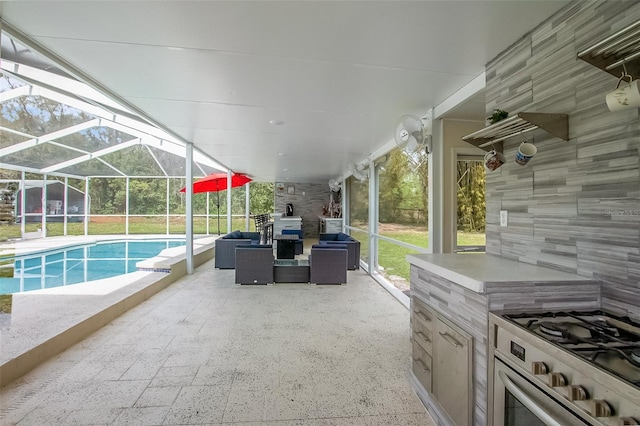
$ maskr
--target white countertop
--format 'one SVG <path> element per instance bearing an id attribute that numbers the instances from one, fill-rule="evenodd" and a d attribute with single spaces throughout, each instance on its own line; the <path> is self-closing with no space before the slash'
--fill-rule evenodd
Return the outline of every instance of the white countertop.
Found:
<path id="1" fill-rule="evenodd" d="M 486 287 L 492 283 L 519 282 L 590 281 L 590 278 L 504 258 L 498 256 L 478 253 L 466 253 L 462 254 L 415 254 L 405 256 L 408 262 L 425 270 L 431 272 L 478 293 L 485 293 Z"/>

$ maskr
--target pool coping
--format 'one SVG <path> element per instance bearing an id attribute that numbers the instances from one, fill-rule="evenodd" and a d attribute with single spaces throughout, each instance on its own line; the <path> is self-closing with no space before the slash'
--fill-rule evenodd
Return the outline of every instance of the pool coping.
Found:
<path id="1" fill-rule="evenodd" d="M 23 293 L 16 293 L 13 297 L 13 308 L 9 324 L 0 326 L 0 388 L 27 373 L 41 363 L 79 342 L 127 311 L 165 288 L 186 274 L 186 263 L 184 246 L 164 249 L 158 256 L 138 263 L 143 270 L 109 279 L 92 282 L 98 286 L 100 281 L 118 281 L 118 285 L 109 292 L 74 291 L 74 285 Z M 194 241 L 194 268 L 214 258 L 215 237 L 206 237 Z M 91 240 L 126 239 L 136 239 L 120 236 L 108 236 L 104 238 L 92 236 Z M 64 243 L 66 246 L 83 243 L 78 238 L 72 242 Z M 134 236 L 142 239 L 146 236 Z M 55 248 L 62 247 L 55 244 Z M 178 253 L 180 247 L 182 252 Z"/>

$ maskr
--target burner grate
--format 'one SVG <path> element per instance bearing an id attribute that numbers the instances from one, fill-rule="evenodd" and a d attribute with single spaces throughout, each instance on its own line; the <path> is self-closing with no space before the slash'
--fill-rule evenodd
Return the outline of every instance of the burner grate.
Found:
<path id="1" fill-rule="evenodd" d="M 640 324 L 635 323 L 628 318 L 612 315 L 603 311 L 598 310 L 586 312 L 561 312 L 523 313 L 502 315 L 512 322 L 526 329 L 535 335 L 578 356 L 596 366 L 640 388 Z"/>

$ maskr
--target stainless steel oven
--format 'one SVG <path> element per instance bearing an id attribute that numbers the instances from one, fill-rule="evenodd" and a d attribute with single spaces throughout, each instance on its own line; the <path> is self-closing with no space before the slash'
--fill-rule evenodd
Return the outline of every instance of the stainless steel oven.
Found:
<path id="1" fill-rule="evenodd" d="M 493 413 L 494 425 L 498 426 L 568 426 L 589 424 L 547 393 L 544 389 L 532 383 L 515 370 L 496 358 L 494 366 L 494 404 Z"/>
<path id="2" fill-rule="evenodd" d="M 640 425 L 640 325 L 626 318 L 619 318 L 601 311 L 587 312 L 561 312 L 490 315 L 491 346 L 493 403 L 490 416 L 494 426 L 579 425 Z"/>

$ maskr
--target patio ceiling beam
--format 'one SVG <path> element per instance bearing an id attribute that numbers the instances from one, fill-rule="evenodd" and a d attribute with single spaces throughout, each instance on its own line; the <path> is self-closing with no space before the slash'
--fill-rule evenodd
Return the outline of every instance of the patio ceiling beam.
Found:
<path id="1" fill-rule="evenodd" d="M 91 152 L 72 146 L 63 144 L 59 142 L 55 141 L 49 141 L 48 143 L 51 145 L 59 147 L 66 150 L 77 152 L 83 154 L 88 154 Z"/>
<path id="2" fill-rule="evenodd" d="M 0 158 L 7 155 L 16 153 L 43 143 L 84 130 L 101 125 L 100 124 L 100 119 L 95 119 L 72 126 L 35 138 L 4 148 L 0 149 Z"/>
<path id="3" fill-rule="evenodd" d="M 12 99 L 24 96 L 30 95 L 32 87 L 27 85 L 12 89 L 8 91 L 0 93 L 0 102 L 5 102 Z"/>
<path id="4" fill-rule="evenodd" d="M 77 98 L 59 92 L 54 90 L 40 87 L 35 87 L 34 92 L 41 96 L 89 113 L 96 116 L 115 123 L 119 123 L 127 128 L 128 132 L 137 131 L 160 138 L 169 139 L 169 136 L 160 130 L 155 128 L 144 122 L 127 117 L 123 115 L 115 114 L 103 108 Z"/>
<path id="5" fill-rule="evenodd" d="M 144 111 L 121 97 L 117 94 L 87 74 L 80 70 L 72 64 L 60 56 L 51 51 L 10 24 L 3 22 L 3 31 L 12 38 L 23 44 L 28 48 L 39 53 L 71 75 L 78 80 L 84 83 L 116 103 L 133 112 L 146 122 L 153 126 L 166 132 L 171 138 L 181 142 L 185 145 L 191 145 L 192 150 L 194 148 L 193 144 L 172 131 L 161 123 L 147 115 Z M 214 160 L 210 157 L 202 153 L 202 155 L 220 166 L 216 168 L 226 171 L 230 171 L 230 169 Z"/>
<path id="6" fill-rule="evenodd" d="M 58 92 L 53 90 L 39 87 L 34 87 L 32 93 L 84 111 L 103 119 L 101 124 L 107 127 L 127 133 L 133 136 L 138 136 L 146 140 L 150 136 L 161 141 L 161 145 L 153 145 L 158 148 L 179 156 L 184 158 L 184 146 L 182 142 L 171 140 L 168 135 L 161 130 L 149 125 L 149 124 L 121 115 L 109 113 L 105 110 L 87 102 Z M 222 171 L 227 171 L 226 167 L 194 148 L 194 161 L 201 163 Z M 175 149 L 167 149 L 166 143 L 174 144 Z"/>
<path id="7" fill-rule="evenodd" d="M 5 169 L 31 173 L 38 174 L 44 174 L 41 169 L 30 167 L 26 167 L 13 164 L 4 163 L 0 162 L 0 167 Z M 86 176 L 79 175 L 67 173 L 58 173 L 57 175 L 63 177 L 67 177 L 71 178 L 84 180 Z"/>
<path id="8" fill-rule="evenodd" d="M 104 126 L 106 126 L 132 135 L 141 137 L 143 139 L 143 143 L 166 152 L 176 155 L 184 159 L 184 147 L 180 144 L 167 139 L 159 138 L 141 131 L 126 126 L 116 122 L 110 122 Z M 219 170 L 225 170 L 220 164 L 212 160 L 208 157 L 194 149 L 193 157 L 196 163 L 204 164 Z M 205 176 L 207 174 L 201 169 L 201 170 Z"/>
<path id="9" fill-rule="evenodd" d="M 136 145 L 141 144 L 141 138 L 136 138 L 98 151 L 91 153 L 86 153 L 85 155 L 79 156 L 73 159 L 62 162 L 56 164 L 42 169 L 42 173 L 50 173 L 93 159 L 97 159 L 102 156 Z M 112 167 L 115 170 L 119 172 L 118 168 Z"/>
<path id="10" fill-rule="evenodd" d="M 85 83 L 27 65 L 14 62 L 5 59 L 2 64 L 3 69 L 21 79 L 28 80 L 28 84 L 33 84 L 40 85 L 51 88 L 58 88 L 66 93 L 74 95 L 93 103 L 131 114 L 133 113 L 99 92 L 95 90 Z"/>
<path id="11" fill-rule="evenodd" d="M 153 159 L 157 165 L 164 175 L 165 177 L 169 175 L 168 174 L 167 172 L 160 162 L 156 156 L 152 151 L 149 146 L 149 145 L 146 144 L 144 145 L 149 154 Z"/>
<path id="12" fill-rule="evenodd" d="M 129 177 L 128 175 L 124 173 L 120 170 L 114 166 L 107 162 L 101 158 L 97 158 L 98 161 L 102 163 L 106 166 L 112 169 L 124 177 Z"/>
<path id="13" fill-rule="evenodd" d="M 42 84 L 48 87 L 34 86 L 25 86 L 16 89 L 11 98 L 29 95 L 42 96 L 52 100 L 86 112 L 119 126 L 121 128 L 111 127 L 138 137 L 151 136 L 178 145 L 180 153 L 184 148 L 183 142 L 172 140 L 171 136 L 164 131 L 145 122 L 108 110 L 102 106 L 66 93 L 46 83 L 40 83 L 42 76 L 33 83 L 33 77 L 29 76 L 30 84 Z M 225 172 L 227 168 L 198 149 L 194 148 L 194 159 L 197 163 L 201 163 Z M 20 70 L 30 68 L 19 64 L 14 64 L 14 70 Z M 170 153 L 185 156 L 171 149 Z M 82 86 L 87 87 L 84 83 L 73 82 Z M 96 92 L 100 97 L 100 102 L 105 99 L 100 94 Z M 22 74 L 16 72 L 16 77 L 21 78 Z M 9 66 L 2 66 L 10 72 Z M 87 97 L 90 92 L 85 91 Z M 58 76 L 53 76 L 57 78 L 65 78 Z M 38 69 L 38 73 L 44 73 Z"/>
<path id="14" fill-rule="evenodd" d="M 0 126 L 0 131 L 1 131 L 14 134 L 20 136 L 25 137 L 30 139 L 35 138 L 35 136 L 30 134 L 25 133 L 12 129 L 2 126 Z"/>
<path id="15" fill-rule="evenodd" d="M 107 112 L 111 115 L 115 114 L 118 112 L 122 113 L 122 110 L 113 111 L 107 106 L 103 105 L 98 102 L 67 90 L 61 87 L 34 79 L 23 75 L 5 71 L 5 74 L 12 75 L 14 78 L 22 81 L 31 87 L 31 89 L 28 95 L 33 96 L 43 96 L 42 91 L 52 91 L 68 98 L 73 99 L 79 102 L 84 102 L 90 105 L 98 111 Z M 16 64 L 14 69 L 23 69 L 24 66 Z M 51 74 L 52 76 L 56 76 L 55 74 Z"/>

